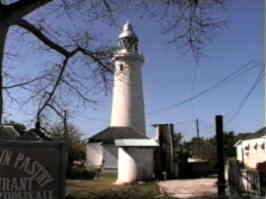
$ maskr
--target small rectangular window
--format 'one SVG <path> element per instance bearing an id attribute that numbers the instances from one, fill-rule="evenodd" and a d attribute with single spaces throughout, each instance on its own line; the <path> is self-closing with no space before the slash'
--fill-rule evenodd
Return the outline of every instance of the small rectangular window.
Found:
<path id="1" fill-rule="evenodd" d="M 119 70 L 122 71 L 123 71 L 123 65 L 121 63 L 119 66 Z"/>

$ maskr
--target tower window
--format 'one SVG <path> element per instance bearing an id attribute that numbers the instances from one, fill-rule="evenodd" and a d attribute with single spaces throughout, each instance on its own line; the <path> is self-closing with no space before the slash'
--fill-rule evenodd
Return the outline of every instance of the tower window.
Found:
<path id="1" fill-rule="evenodd" d="M 119 66 L 119 70 L 122 71 L 123 71 L 123 64 L 120 64 Z"/>

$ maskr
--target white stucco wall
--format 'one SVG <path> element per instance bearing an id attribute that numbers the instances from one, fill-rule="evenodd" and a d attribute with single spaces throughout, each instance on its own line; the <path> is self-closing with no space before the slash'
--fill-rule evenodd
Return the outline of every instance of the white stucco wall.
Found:
<path id="1" fill-rule="evenodd" d="M 143 181 L 152 179 L 154 174 L 154 149 L 152 148 L 138 147 L 133 147 L 125 148 L 119 147 L 118 152 L 119 157 L 118 162 L 118 178 L 116 183 L 118 184 L 122 184 L 133 183 L 137 181 Z"/>
<path id="2" fill-rule="evenodd" d="M 237 160 L 241 162 L 243 161 L 243 151 L 242 146 L 237 146 L 236 148 Z"/>
<path id="3" fill-rule="evenodd" d="M 100 166 L 102 162 L 103 156 L 103 148 L 101 143 L 88 143 L 86 147 L 86 167 L 91 168 L 96 168 Z"/>
<path id="4" fill-rule="evenodd" d="M 262 137 L 260 138 L 247 140 L 243 140 L 236 148 L 237 152 L 237 160 L 241 161 L 242 162 L 249 167 L 254 168 L 256 168 L 257 163 L 263 162 L 266 161 L 266 137 Z M 264 142 L 264 148 L 263 150 L 262 146 Z M 257 145 L 257 148 L 254 147 Z"/>
<path id="5" fill-rule="evenodd" d="M 104 159 L 104 168 L 107 169 L 117 169 L 118 149 L 114 144 L 109 144 L 93 143 L 89 143 L 88 145 L 87 143 L 86 156 L 86 166 L 89 168 L 98 168 L 102 163 Z"/>
<path id="6" fill-rule="evenodd" d="M 118 149 L 115 145 L 109 144 L 104 144 L 103 147 L 103 157 L 105 161 L 104 166 L 104 168 L 111 169 L 117 169 L 118 161 L 117 163 L 118 155 Z"/>

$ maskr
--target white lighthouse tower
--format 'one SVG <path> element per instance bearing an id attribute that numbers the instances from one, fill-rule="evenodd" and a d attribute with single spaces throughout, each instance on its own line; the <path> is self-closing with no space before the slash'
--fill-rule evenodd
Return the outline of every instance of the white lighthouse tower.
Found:
<path id="1" fill-rule="evenodd" d="M 93 168 L 102 168 L 109 171 L 117 171 L 117 179 L 116 184 L 123 184 L 134 183 L 137 181 L 149 180 L 153 178 L 154 168 L 154 150 L 159 144 L 152 139 L 149 139 L 145 134 L 145 126 L 144 105 L 142 81 L 142 66 L 144 62 L 144 57 L 138 52 L 138 39 L 131 24 L 128 23 L 123 26 L 123 30 L 119 35 L 119 48 L 114 55 L 112 59 L 114 66 L 114 76 L 112 109 L 110 126 L 94 135 L 88 140 L 86 166 Z"/>
<path id="2" fill-rule="evenodd" d="M 113 94 L 112 105 L 111 122 L 110 127 L 131 127 L 135 129 L 145 135 L 145 127 L 144 104 L 143 94 L 142 79 L 142 66 L 144 62 L 144 57 L 139 53 L 138 48 L 138 38 L 134 31 L 132 26 L 130 23 L 126 23 L 123 27 L 123 29 L 119 36 L 119 50 L 115 54 L 112 59 L 114 64 L 115 70 L 114 75 Z"/>
<path id="3" fill-rule="evenodd" d="M 264 122 L 265 132 L 266 130 L 266 0 L 264 2 Z"/>

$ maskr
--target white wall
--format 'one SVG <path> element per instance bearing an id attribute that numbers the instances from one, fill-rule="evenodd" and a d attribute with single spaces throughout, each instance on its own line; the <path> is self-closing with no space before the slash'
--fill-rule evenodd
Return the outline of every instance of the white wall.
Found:
<path id="1" fill-rule="evenodd" d="M 150 148 L 139 147 L 139 148 L 135 147 L 125 148 L 119 147 L 118 152 L 119 156 L 118 163 L 118 178 L 116 183 L 118 184 L 122 184 L 133 183 L 137 181 L 143 181 L 152 179 L 154 174 L 154 149 Z"/>
<path id="2" fill-rule="evenodd" d="M 103 151 L 102 144 L 100 143 L 88 143 L 86 147 L 86 167 L 91 168 L 96 168 L 100 166 L 102 162 L 103 156 Z"/>
<path id="3" fill-rule="evenodd" d="M 256 168 L 257 163 L 263 162 L 266 161 L 266 138 L 264 137 L 260 138 L 247 140 L 243 140 L 237 147 L 237 160 L 238 160 L 242 162 L 249 167 L 254 168 Z M 263 150 L 262 147 L 261 147 L 264 142 L 265 147 Z M 257 149 L 255 149 L 255 145 L 257 145 Z M 245 148 L 249 146 L 249 150 L 246 149 L 248 148 Z"/>
<path id="4" fill-rule="evenodd" d="M 92 143 L 88 143 L 90 144 L 87 144 L 86 155 L 86 166 L 89 168 L 95 168 L 99 167 L 102 163 L 103 158 L 104 160 L 104 168 L 111 169 L 117 169 L 118 149 L 115 145 L 111 144 Z"/>
<path id="5" fill-rule="evenodd" d="M 118 161 L 118 149 L 115 145 L 107 144 L 109 145 L 105 144 L 103 146 L 103 157 L 105 161 L 104 166 L 104 168 L 115 169 L 117 169 Z"/>
<path id="6" fill-rule="evenodd" d="M 243 161 L 243 153 L 242 144 L 241 146 L 237 146 L 236 149 L 237 156 L 237 160 L 241 162 Z"/>

